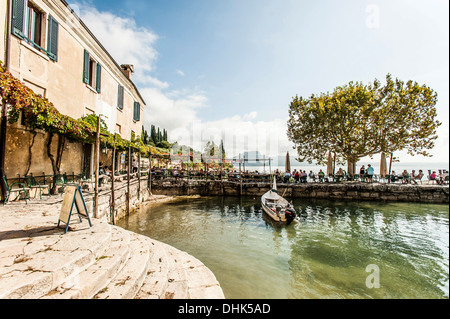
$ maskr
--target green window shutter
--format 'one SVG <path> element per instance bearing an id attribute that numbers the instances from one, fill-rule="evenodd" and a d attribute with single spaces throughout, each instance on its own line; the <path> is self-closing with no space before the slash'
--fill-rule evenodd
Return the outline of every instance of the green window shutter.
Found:
<path id="1" fill-rule="evenodd" d="M 140 121 L 140 103 L 138 102 L 134 102 L 134 106 L 133 119 L 135 121 Z"/>
<path id="2" fill-rule="evenodd" d="M 97 68 L 96 72 L 97 70 L 96 79 L 96 89 L 97 93 L 100 93 L 101 91 L 101 66 L 98 62 L 97 64 Z"/>
<path id="3" fill-rule="evenodd" d="M 25 0 L 13 0 L 12 3 L 12 13 L 11 30 L 12 34 L 13 34 L 23 39 L 24 35 L 23 36 L 24 28 L 24 15 L 25 9 L 26 3 L 25 5 Z"/>
<path id="4" fill-rule="evenodd" d="M 84 59 L 83 76 L 83 81 L 84 83 L 89 84 L 90 76 L 90 56 L 88 51 L 84 50 Z"/>
<path id="5" fill-rule="evenodd" d="M 51 16 L 49 16 L 48 23 L 48 43 L 47 50 L 48 55 L 52 60 L 57 61 L 58 47 L 58 39 L 59 25 L 57 21 Z"/>
<path id="6" fill-rule="evenodd" d="M 124 98 L 124 87 L 120 85 L 118 85 L 118 102 L 117 107 L 121 110 L 123 110 Z"/>

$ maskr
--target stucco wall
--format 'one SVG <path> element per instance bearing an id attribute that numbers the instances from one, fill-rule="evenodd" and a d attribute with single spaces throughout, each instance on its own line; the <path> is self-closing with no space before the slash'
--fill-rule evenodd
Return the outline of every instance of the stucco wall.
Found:
<path id="1" fill-rule="evenodd" d="M 27 169 L 31 150 L 31 166 L 28 173 L 37 176 L 44 174 L 49 175 L 53 174 L 51 162 L 47 154 L 47 145 L 49 138 L 49 133 L 41 131 L 37 131 L 33 146 L 31 148 L 33 137 L 33 133 L 17 125 L 12 125 L 7 128 L 5 171 L 8 178 L 15 178 L 17 175 L 24 176 Z M 82 143 L 76 142 L 71 142 L 66 139 L 60 170 L 61 173 L 78 174 L 82 173 L 83 147 Z M 51 145 L 51 152 L 56 159 L 58 140 L 58 136 L 54 135 Z"/>

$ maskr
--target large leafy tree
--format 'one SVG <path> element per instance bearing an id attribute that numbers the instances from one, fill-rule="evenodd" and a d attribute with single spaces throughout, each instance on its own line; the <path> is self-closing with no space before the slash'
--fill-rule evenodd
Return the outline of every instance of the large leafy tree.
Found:
<path id="1" fill-rule="evenodd" d="M 390 75 L 386 75 L 386 83 L 383 87 L 378 80 L 366 85 L 359 82 L 353 82 L 336 88 L 333 92 L 323 93 L 305 98 L 296 96 L 290 104 L 288 126 L 288 137 L 295 145 L 300 161 L 315 162 L 322 165 L 327 162 L 329 152 L 334 152 L 339 163 L 348 162 L 348 172 L 352 173 L 356 162 L 362 157 L 375 155 L 383 152 L 391 154 L 397 151 L 405 150 L 411 155 L 417 155 L 432 156 L 427 152 L 434 147 L 434 142 L 437 138 L 436 129 L 442 124 L 436 119 L 437 115 L 435 106 L 437 102 L 437 94 L 430 88 L 412 81 L 404 82 L 398 79 L 394 81 Z"/>

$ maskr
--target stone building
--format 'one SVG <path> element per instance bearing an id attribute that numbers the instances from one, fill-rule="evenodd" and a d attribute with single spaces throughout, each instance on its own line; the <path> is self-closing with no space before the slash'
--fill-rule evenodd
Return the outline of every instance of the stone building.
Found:
<path id="1" fill-rule="evenodd" d="M 123 138 L 128 140 L 140 134 L 142 127 L 142 116 L 145 102 L 132 80 L 133 65 L 119 65 L 71 8 L 65 0 L 2 0 L 0 4 L 0 31 L 3 36 L 0 42 L 1 60 L 6 63 L 11 74 L 35 92 L 47 98 L 61 113 L 77 119 L 90 114 L 102 115 L 111 133 L 118 133 Z M 49 134 L 42 131 L 30 132 L 19 120 L 17 124 L 8 125 L 6 137 L 5 173 L 10 178 L 31 173 L 35 175 L 52 174 L 52 167 L 46 150 Z M 66 142 L 60 172 L 93 175 L 93 145 L 89 144 Z M 100 160 L 107 159 L 107 150 L 102 150 Z M 56 153 L 57 138 L 50 144 Z M 119 165 L 121 156 L 116 159 Z"/>

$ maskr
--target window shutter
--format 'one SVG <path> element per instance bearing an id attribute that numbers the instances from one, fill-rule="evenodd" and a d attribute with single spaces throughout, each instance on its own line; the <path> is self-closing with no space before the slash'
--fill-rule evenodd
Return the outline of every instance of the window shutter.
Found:
<path id="1" fill-rule="evenodd" d="M 117 107 L 121 110 L 123 110 L 124 98 L 124 87 L 120 85 L 118 85 L 118 102 Z"/>
<path id="2" fill-rule="evenodd" d="M 134 106 L 133 119 L 135 121 L 140 121 L 140 106 L 139 102 L 134 102 Z"/>
<path id="3" fill-rule="evenodd" d="M 48 25 L 48 48 L 47 46 L 48 55 L 52 60 L 57 61 L 58 45 L 58 39 L 59 25 L 57 21 L 51 16 L 49 16 Z"/>
<path id="4" fill-rule="evenodd" d="M 12 13 L 11 30 L 12 34 L 13 34 L 23 39 L 24 37 L 24 18 L 25 4 L 25 0 L 13 0 L 12 3 Z"/>
<path id="5" fill-rule="evenodd" d="M 83 76 L 83 82 L 87 84 L 89 83 L 90 77 L 90 71 L 89 73 L 90 67 L 90 56 L 88 51 L 84 50 L 84 59 Z"/>
<path id="6" fill-rule="evenodd" d="M 100 93 L 101 91 L 101 66 L 98 62 L 97 64 L 96 85 L 96 89 L 97 93 Z"/>

